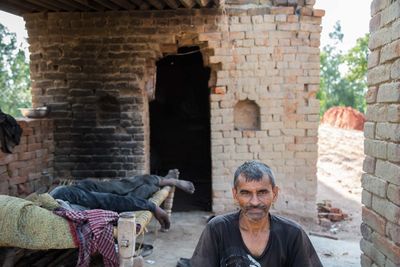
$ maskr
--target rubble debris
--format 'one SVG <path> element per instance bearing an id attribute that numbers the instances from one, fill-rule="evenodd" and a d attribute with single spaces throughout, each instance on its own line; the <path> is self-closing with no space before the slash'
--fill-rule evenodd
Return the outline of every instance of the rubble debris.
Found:
<path id="1" fill-rule="evenodd" d="M 347 214 L 343 212 L 340 208 L 332 207 L 330 201 L 324 199 L 323 203 L 317 203 L 318 209 L 318 217 L 320 221 L 320 224 L 326 224 L 327 226 L 327 219 L 332 222 L 336 222 L 341 221 L 347 218 L 348 216 Z"/>

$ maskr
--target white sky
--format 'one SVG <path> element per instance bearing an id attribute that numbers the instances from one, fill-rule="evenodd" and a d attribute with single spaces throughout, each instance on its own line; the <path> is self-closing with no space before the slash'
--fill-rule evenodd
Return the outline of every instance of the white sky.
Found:
<path id="1" fill-rule="evenodd" d="M 321 48 L 325 45 L 329 43 L 329 38 L 328 34 L 333 31 L 334 24 L 339 20 L 342 26 L 342 30 L 344 34 L 344 40 L 343 44 L 340 48 L 345 51 L 354 46 L 357 38 L 361 37 L 369 31 L 370 7 L 372 0 L 316 0 L 315 8 L 324 9 L 326 13 L 322 20 Z M 11 31 L 17 33 L 18 43 L 23 43 L 23 47 L 26 48 L 27 46 L 25 39 L 27 35 L 25 28 L 25 24 L 22 18 L 2 11 L 0 11 L 0 22 L 4 25 Z"/>
<path id="2" fill-rule="evenodd" d="M 22 17 L 11 14 L 6 12 L 0 11 L 0 23 L 4 25 L 8 30 L 17 34 L 17 38 L 18 44 L 22 44 L 22 45 L 25 49 L 28 46 L 26 42 L 27 34 L 25 27 L 25 23 Z"/>
<path id="3" fill-rule="evenodd" d="M 321 48 L 329 43 L 329 33 L 333 31 L 333 27 L 338 19 L 341 23 L 343 34 L 344 32 L 343 44 L 340 48 L 344 51 L 346 51 L 354 46 L 358 38 L 362 37 L 369 32 L 369 23 L 371 16 L 370 8 L 372 0 L 316 0 L 315 8 L 321 9 L 325 10 L 325 15 L 322 19 Z"/>

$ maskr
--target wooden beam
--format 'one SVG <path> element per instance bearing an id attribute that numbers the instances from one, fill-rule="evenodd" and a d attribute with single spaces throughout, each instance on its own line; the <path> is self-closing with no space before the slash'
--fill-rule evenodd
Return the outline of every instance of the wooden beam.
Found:
<path id="1" fill-rule="evenodd" d="M 57 1 L 62 3 L 66 5 L 68 5 L 74 9 L 76 11 L 88 11 L 91 9 L 84 5 L 83 5 L 78 2 L 76 2 L 73 0 L 57 0 Z"/>
<path id="2" fill-rule="evenodd" d="M 159 10 L 162 10 L 163 9 L 165 5 L 164 2 L 163 2 L 159 0 L 146 0 L 146 2 L 147 2 L 152 6 Z"/>
<path id="3" fill-rule="evenodd" d="M 210 0 L 196 0 L 197 4 L 201 7 L 204 8 L 202 7 L 207 7 L 210 2 Z"/>
<path id="4" fill-rule="evenodd" d="M 116 10 L 120 10 L 121 8 L 117 5 L 115 5 L 112 1 L 104 0 L 94 0 L 95 2 L 104 7 L 105 7 L 106 10 L 111 10 L 115 11 Z"/>
<path id="5" fill-rule="evenodd" d="M 33 10 L 39 10 L 40 7 L 38 5 L 32 4 L 26 1 L 12 0 L 10 0 L 6 1 L 8 0 L 4 1 L 7 2 L 14 6 L 27 8 Z"/>
<path id="6" fill-rule="evenodd" d="M 10 13 L 15 15 L 20 16 L 24 13 L 29 12 L 29 10 L 25 9 L 18 8 L 15 6 L 8 3 L 2 2 L 0 2 L 0 10 Z"/>
<path id="7" fill-rule="evenodd" d="M 68 12 L 79 11 L 77 12 L 116 10 L 134 10 L 138 9 L 143 10 L 147 10 L 152 8 L 162 10 L 166 8 L 177 9 L 184 7 L 190 9 L 196 6 L 203 8 L 214 6 L 220 6 L 221 0 L 0 0 L 0 8 L 5 11 L 18 15 L 25 13 L 52 11 L 64 11 Z"/>
<path id="8" fill-rule="evenodd" d="M 176 0 L 164 0 L 167 5 L 172 9 L 178 9 L 180 5 Z"/>
<path id="9" fill-rule="evenodd" d="M 138 8 L 133 4 L 127 0 L 109 0 L 112 2 L 124 9 L 127 10 L 134 10 Z"/>
<path id="10" fill-rule="evenodd" d="M 182 4 L 183 5 L 187 8 L 189 8 L 189 9 L 193 7 L 196 3 L 194 0 L 179 0 Z"/>
<path id="11" fill-rule="evenodd" d="M 46 3 L 45 1 L 39 0 L 26 0 L 26 1 L 38 6 L 39 8 L 40 6 L 40 11 L 60 11 L 60 8 L 53 4 Z"/>
<path id="12" fill-rule="evenodd" d="M 3 10 L 17 15 L 21 15 L 24 13 L 28 13 L 32 12 L 39 11 L 39 7 L 26 2 L 22 2 L 17 0 L 3 0 L 5 1 L 0 1 L 0 6 L 1 10 Z"/>
<path id="13" fill-rule="evenodd" d="M 221 5 L 221 1 L 223 0 L 212 0 L 217 7 L 220 7 Z"/>
<path id="14" fill-rule="evenodd" d="M 73 7 L 70 7 L 72 6 L 68 3 L 64 3 L 57 0 L 41 0 L 42 2 L 48 4 L 46 5 L 51 5 L 56 7 L 54 8 L 58 8 L 59 11 L 72 11 L 77 10 Z"/>
<path id="15" fill-rule="evenodd" d="M 100 11 L 104 11 L 105 9 L 104 7 L 100 5 L 93 1 L 89 0 L 74 0 L 74 1 L 79 3 L 89 8 L 91 9 L 89 10 Z"/>
<path id="16" fill-rule="evenodd" d="M 150 5 L 142 0 L 129 0 L 132 2 L 137 6 L 138 6 L 140 10 L 146 10 L 150 9 Z"/>

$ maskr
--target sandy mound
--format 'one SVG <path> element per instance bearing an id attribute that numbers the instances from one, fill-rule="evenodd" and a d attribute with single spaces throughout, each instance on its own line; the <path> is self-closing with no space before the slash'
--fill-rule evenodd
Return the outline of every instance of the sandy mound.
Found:
<path id="1" fill-rule="evenodd" d="M 329 124 L 334 127 L 348 129 L 358 130 L 362 131 L 364 126 L 365 118 L 364 114 L 350 107 L 332 107 L 325 112 L 322 119 L 321 123 L 325 123 Z"/>

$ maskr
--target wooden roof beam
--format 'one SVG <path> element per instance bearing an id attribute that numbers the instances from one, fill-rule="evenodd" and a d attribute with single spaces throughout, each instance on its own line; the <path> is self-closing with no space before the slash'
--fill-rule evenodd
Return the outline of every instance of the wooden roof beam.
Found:
<path id="1" fill-rule="evenodd" d="M 167 5 L 172 9 L 178 9 L 180 5 L 176 0 L 164 0 Z"/>
<path id="2" fill-rule="evenodd" d="M 137 6 L 138 6 L 140 10 L 146 10 L 150 9 L 150 5 L 142 0 L 131 0 L 131 2 L 132 2 Z"/>
<path id="3" fill-rule="evenodd" d="M 67 2 L 61 2 L 57 0 L 41 0 L 42 2 L 48 4 L 46 5 L 51 5 L 58 9 L 58 11 L 75 11 L 76 9 Z"/>
<path id="4" fill-rule="evenodd" d="M 43 10 L 43 8 L 48 9 L 46 10 L 56 11 L 60 11 L 60 8 L 58 6 L 51 4 L 47 3 L 46 1 L 38 0 L 28 0 L 26 1 L 34 5 L 38 6 L 39 10 Z"/>
<path id="5" fill-rule="evenodd" d="M 105 0 L 94 0 L 95 2 L 104 7 L 105 7 L 106 10 L 119 10 L 121 9 L 120 6 L 119 6 L 115 4 L 111 1 Z"/>
<path id="6" fill-rule="evenodd" d="M 9 5 L 13 5 L 19 7 L 28 8 L 34 10 L 38 10 L 41 8 L 38 5 L 32 4 L 26 1 L 12 0 L 5 0 L 4 2 L 7 2 L 11 4 Z M 1 2 L 3 2 L 4 1 L 0 1 Z"/>
<path id="7" fill-rule="evenodd" d="M 146 0 L 149 4 L 159 10 L 162 10 L 164 7 L 165 6 L 164 2 L 163 2 L 159 0 Z"/>
<path id="8" fill-rule="evenodd" d="M 73 0 L 58 0 L 56 1 L 65 5 L 69 5 L 70 7 L 74 9 L 74 11 L 88 11 L 91 9 L 86 6 L 81 4 L 80 3 Z"/>
<path id="9" fill-rule="evenodd" d="M 40 9 L 37 5 L 34 5 L 27 2 L 22 2 L 18 0 L 3 0 L 5 1 L 0 1 L 0 7 L 5 7 L 3 10 L 9 11 L 13 11 L 9 13 L 22 15 L 23 13 L 27 13 L 37 11 L 41 10 Z M 6 8 L 7 8 L 7 10 L 5 9 Z"/>
<path id="10" fill-rule="evenodd" d="M 221 5 L 221 1 L 223 0 L 212 0 L 217 7 L 220 7 Z"/>
<path id="11" fill-rule="evenodd" d="M 95 2 L 91 0 L 72 0 L 79 3 L 89 8 L 93 11 L 93 10 L 98 11 L 104 11 L 105 9 L 104 7 Z"/>
<path id="12" fill-rule="evenodd" d="M 190 9 L 191 8 L 196 4 L 195 0 L 179 0 L 182 4 L 183 6 Z"/>
<path id="13" fill-rule="evenodd" d="M 10 13 L 15 15 L 20 16 L 24 13 L 27 13 L 31 11 L 31 10 L 24 9 L 15 7 L 14 5 L 10 5 L 10 4 L 4 2 L 0 2 L 0 10 Z"/>
<path id="14" fill-rule="evenodd" d="M 209 5 L 210 1 L 211 0 L 196 0 L 197 3 L 200 7 L 204 8 L 202 7 L 207 7 Z"/>
<path id="15" fill-rule="evenodd" d="M 137 9 L 136 5 L 132 4 L 130 1 L 126 0 L 110 0 L 110 1 L 119 6 L 127 10 L 133 10 Z"/>

